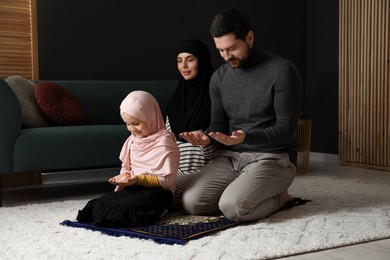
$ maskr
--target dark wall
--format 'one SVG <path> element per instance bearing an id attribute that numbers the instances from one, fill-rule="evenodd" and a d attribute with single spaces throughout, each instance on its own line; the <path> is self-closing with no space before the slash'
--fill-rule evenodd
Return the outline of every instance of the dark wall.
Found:
<path id="1" fill-rule="evenodd" d="M 305 97 L 304 112 L 306 116 L 312 119 L 312 138 L 311 151 L 317 152 L 338 154 L 338 52 L 338 30 L 339 0 L 329 0 L 325 1 L 319 0 L 306 0 L 306 21 L 305 26 L 306 30 L 305 75 Z"/>
<path id="2" fill-rule="evenodd" d="M 303 74 L 304 56 L 304 1 L 275 0 L 231 1 L 227 0 L 207 1 L 207 5 L 201 1 L 168 1 L 152 0 L 140 1 L 118 0 L 113 1 L 105 0 L 38 0 L 38 25 L 40 73 L 40 79 L 92 79 L 115 80 L 177 79 L 175 47 L 179 41 L 189 38 L 198 38 L 203 40 L 209 45 L 213 58 L 214 65 L 218 66 L 222 61 L 209 34 L 209 25 L 214 15 L 221 10 L 228 7 L 236 7 L 246 12 L 250 15 L 256 35 L 256 41 L 263 47 L 273 50 L 297 63 Z"/>
<path id="3" fill-rule="evenodd" d="M 289 59 L 297 65 L 303 79 L 305 99 L 302 110 L 313 119 L 313 130 L 312 151 L 331 153 L 337 153 L 337 113 L 335 118 L 325 105 L 337 98 L 334 94 L 335 85 L 334 79 L 337 75 L 337 50 L 332 49 L 337 40 L 337 32 L 332 31 L 338 20 L 334 20 L 334 4 L 337 0 L 326 1 L 314 0 L 248 0 L 180 1 L 174 0 L 170 1 L 150 0 L 140 1 L 118 0 L 113 1 L 103 0 L 37 0 L 40 77 L 41 80 L 93 79 L 98 80 L 173 80 L 177 78 L 175 47 L 177 42 L 189 38 L 198 38 L 206 42 L 210 48 L 214 66 L 218 67 L 223 62 L 215 48 L 208 31 L 210 23 L 215 14 L 224 8 L 235 7 L 247 13 L 250 17 L 254 28 L 256 43 L 263 48 L 273 51 Z M 318 52 L 318 48 L 326 44 L 316 40 L 319 36 L 333 47 L 326 52 Z M 322 140 L 322 129 L 334 131 Z M 332 97 L 317 99 L 317 93 L 325 93 Z M 332 14 L 329 18 L 314 3 L 324 7 L 326 12 Z M 329 73 L 323 73 L 321 67 L 326 67 Z M 326 32 L 317 31 L 317 26 L 323 31 L 326 27 Z M 325 61 L 325 64 L 316 64 Z"/>

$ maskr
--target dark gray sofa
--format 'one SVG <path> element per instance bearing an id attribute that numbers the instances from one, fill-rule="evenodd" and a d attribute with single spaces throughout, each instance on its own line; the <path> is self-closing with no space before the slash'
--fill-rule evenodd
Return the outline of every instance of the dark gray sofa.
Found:
<path id="1" fill-rule="evenodd" d="M 6 81 L 0 78 L 0 175 L 21 172 L 37 171 L 41 172 L 48 171 L 67 171 L 87 169 L 98 169 L 108 167 L 117 167 L 121 165 L 118 156 L 123 143 L 129 134 L 119 115 L 119 106 L 124 97 L 133 90 L 144 90 L 150 92 L 158 100 L 164 116 L 167 102 L 176 85 L 176 81 L 52 81 L 68 89 L 77 99 L 85 110 L 86 118 L 84 124 L 73 126 L 54 126 L 27 128 L 22 126 L 22 116 L 20 104 L 15 94 Z M 2 184 L 0 179 L 0 206 L 2 203 Z"/>

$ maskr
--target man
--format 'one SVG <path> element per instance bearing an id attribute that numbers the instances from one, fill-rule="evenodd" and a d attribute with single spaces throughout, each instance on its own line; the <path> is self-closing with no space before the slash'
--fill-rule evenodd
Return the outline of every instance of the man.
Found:
<path id="1" fill-rule="evenodd" d="M 235 9 L 226 9 L 214 17 L 210 29 L 210 33 L 221 56 L 227 62 L 213 74 L 210 84 L 210 96 L 212 104 L 211 122 L 206 132 L 198 131 L 181 133 L 181 137 L 195 145 L 207 145 L 212 142 L 220 145 L 212 162 L 205 167 L 197 180 L 189 185 L 183 196 L 184 207 L 187 212 L 198 215 L 214 214 L 220 211 L 232 221 L 255 221 L 263 218 L 282 208 L 292 197 L 286 192 L 294 179 L 296 168 L 296 131 L 301 105 L 302 96 L 300 76 L 295 66 L 287 60 L 267 51 L 257 48 L 254 43 L 254 33 L 251 28 L 248 16 Z"/>

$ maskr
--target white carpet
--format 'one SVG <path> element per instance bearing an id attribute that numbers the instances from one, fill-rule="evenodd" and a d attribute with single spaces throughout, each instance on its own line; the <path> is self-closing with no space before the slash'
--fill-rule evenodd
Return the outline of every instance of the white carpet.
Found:
<path id="1" fill-rule="evenodd" d="M 87 230 L 62 226 L 60 222 L 66 219 L 74 220 L 78 210 L 84 206 L 88 198 L 77 200 L 0 208 L 0 259 L 149 259 L 209 259 L 265 259 L 330 248 L 383 238 L 390 237 L 390 189 L 388 185 L 353 179 L 338 179 L 338 178 L 303 175 L 296 178 L 290 190 L 292 195 L 313 200 L 305 205 L 296 207 L 289 210 L 277 213 L 259 222 L 236 227 L 196 240 L 191 241 L 184 245 L 162 245 L 151 241 L 125 237 L 114 237 Z"/>

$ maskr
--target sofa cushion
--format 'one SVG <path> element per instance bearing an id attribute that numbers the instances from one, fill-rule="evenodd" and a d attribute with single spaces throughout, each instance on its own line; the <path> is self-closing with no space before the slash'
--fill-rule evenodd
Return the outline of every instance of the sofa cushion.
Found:
<path id="1" fill-rule="evenodd" d="M 54 124 L 61 125 L 79 125 L 84 123 L 85 119 L 85 113 L 80 103 L 73 94 L 63 87 L 55 83 L 46 81 L 42 81 L 37 84 L 34 91 L 35 98 L 39 107 L 42 111 Z"/>
<path id="2" fill-rule="evenodd" d="M 24 78 L 20 76 L 14 75 L 16 76 L 10 76 L 7 78 L 5 80 L 13 91 L 18 100 L 19 101 L 22 113 L 22 122 L 25 127 L 42 127 L 50 125 L 41 111 L 35 100 L 34 95 L 34 89 L 36 85 L 31 81 Z"/>
<path id="3" fill-rule="evenodd" d="M 46 171 L 51 171 L 108 167 L 120 167 L 119 153 L 125 141 L 130 134 L 125 125 L 92 125 L 70 126 L 61 126 L 23 129 L 20 133 L 15 143 L 13 154 L 13 171 L 19 172 L 35 170 Z"/>

